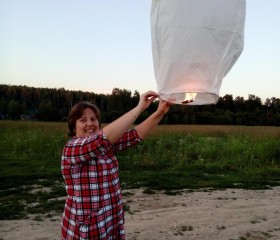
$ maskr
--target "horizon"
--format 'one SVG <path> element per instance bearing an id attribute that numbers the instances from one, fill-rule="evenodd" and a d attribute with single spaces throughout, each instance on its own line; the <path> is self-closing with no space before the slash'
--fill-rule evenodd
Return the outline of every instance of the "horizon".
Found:
<path id="1" fill-rule="evenodd" d="M 99 92 L 84 90 L 71 89 L 67 89 L 64 87 L 38 87 L 23 85 L 18 85 L 4 84 L 0 84 L 1 85 L 13 86 L 18 87 L 36 88 L 45 89 L 58 90 L 62 89 L 66 91 L 79 91 L 92 93 L 100 95 L 111 95 L 113 90 L 117 88 L 118 89 L 123 90 L 130 91 L 132 96 L 133 96 L 134 92 L 136 91 L 141 94 L 137 89 L 133 90 L 123 88 L 113 87 L 111 91 L 107 93 Z M 225 93 L 225 94 L 218 96 L 222 98 L 227 95 L 232 96 L 233 100 L 234 100 L 238 97 L 242 97 L 245 99 L 243 100 L 248 100 L 250 96 L 254 96 L 261 99 L 262 104 L 264 104 L 267 99 L 271 99 L 273 98 L 280 99 L 279 97 L 271 96 L 272 97 L 267 97 L 264 99 L 259 96 L 255 94 L 248 94 L 248 96 L 246 97 L 238 95 L 234 95 L 229 93 Z"/>

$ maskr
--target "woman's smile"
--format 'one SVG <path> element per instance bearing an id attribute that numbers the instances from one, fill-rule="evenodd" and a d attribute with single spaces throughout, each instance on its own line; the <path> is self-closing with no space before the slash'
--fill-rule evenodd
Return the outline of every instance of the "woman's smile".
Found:
<path id="1" fill-rule="evenodd" d="M 99 131 L 99 123 L 97 119 L 96 115 L 92 109 L 88 108 L 86 108 L 83 113 L 83 114 L 76 122 L 76 127 L 75 129 L 77 138 L 78 137 L 87 137 Z"/>

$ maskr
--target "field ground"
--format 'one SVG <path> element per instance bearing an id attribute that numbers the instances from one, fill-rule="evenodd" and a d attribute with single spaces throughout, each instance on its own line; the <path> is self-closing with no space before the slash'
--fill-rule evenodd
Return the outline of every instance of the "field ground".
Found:
<path id="1" fill-rule="evenodd" d="M 280 127 L 176 125 L 161 125 L 141 144 L 117 155 L 120 165 L 120 177 L 125 194 L 126 208 L 126 226 L 128 239 L 178 239 L 253 240 L 280 239 L 279 233 L 280 171 Z M 59 239 L 59 220 L 64 206 L 65 190 L 60 171 L 60 157 L 63 146 L 67 140 L 66 123 L 55 123 L 12 121 L 0 121 L 0 240 L 19 239 L 38 240 Z"/>

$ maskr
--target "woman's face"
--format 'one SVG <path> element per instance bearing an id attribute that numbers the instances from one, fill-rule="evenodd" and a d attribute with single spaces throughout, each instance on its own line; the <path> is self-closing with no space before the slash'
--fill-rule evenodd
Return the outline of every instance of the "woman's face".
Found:
<path id="1" fill-rule="evenodd" d="M 76 126 L 75 130 L 77 138 L 78 137 L 87 137 L 98 131 L 99 131 L 99 123 L 93 110 L 89 108 L 86 108 L 83 113 L 83 114 L 80 118 L 76 120 Z"/>

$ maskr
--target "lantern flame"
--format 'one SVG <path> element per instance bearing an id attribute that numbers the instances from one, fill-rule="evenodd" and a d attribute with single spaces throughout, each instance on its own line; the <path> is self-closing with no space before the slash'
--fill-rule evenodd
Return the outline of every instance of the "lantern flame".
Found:
<path id="1" fill-rule="evenodd" d="M 187 104 L 193 102 L 197 94 L 198 93 L 185 93 L 185 99 L 180 103 L 185 104 Z"/>

